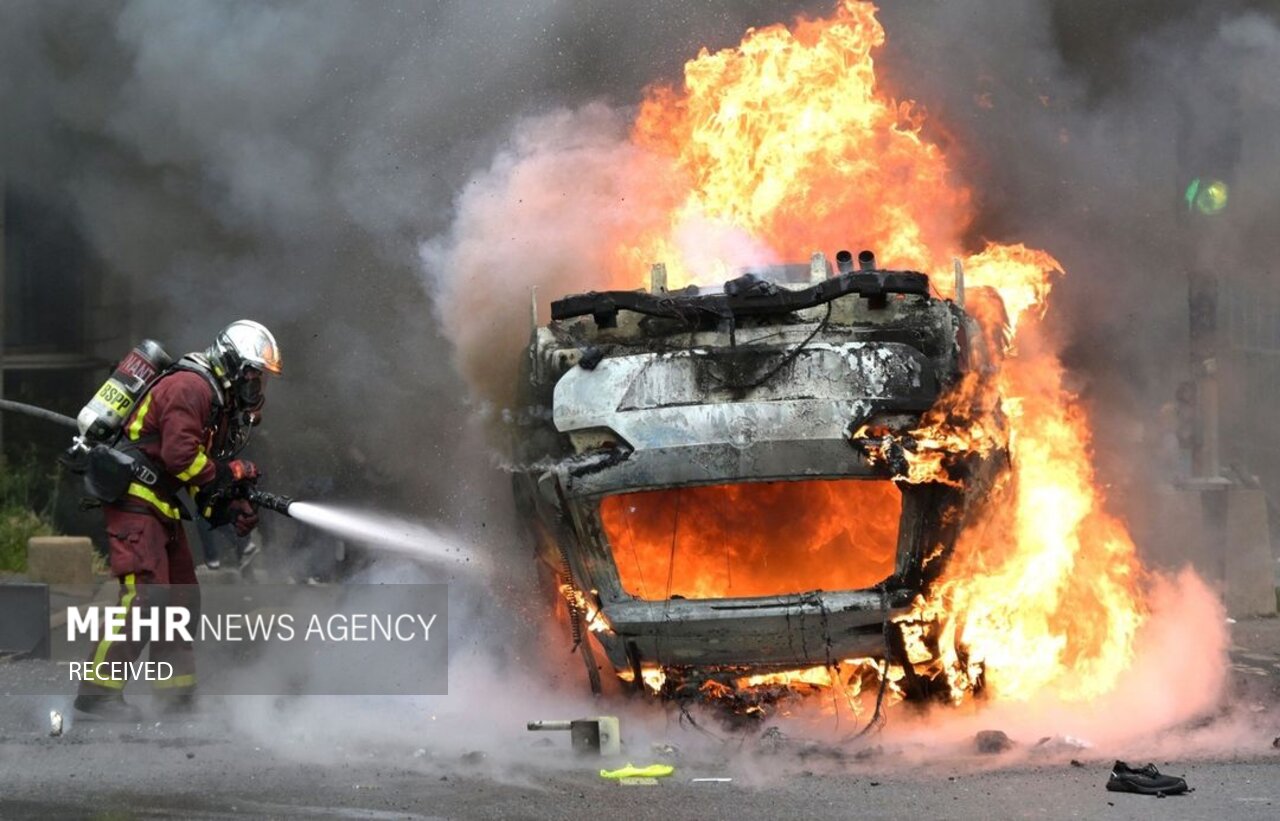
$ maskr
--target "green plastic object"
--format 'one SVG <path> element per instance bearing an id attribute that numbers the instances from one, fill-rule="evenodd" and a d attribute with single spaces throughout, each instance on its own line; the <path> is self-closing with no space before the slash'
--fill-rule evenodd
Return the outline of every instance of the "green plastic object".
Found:
<path id="1" fill-rule="evenodd" d="M 600 769 L 600 776 L 605 779 L 616 780 L 628 778 L 656 778 L 669 776 L 674 773 L 674 767 L 666 764 L 652 764 L 640 768 L 628 762 L 626 766 L 613 770 Z"/>

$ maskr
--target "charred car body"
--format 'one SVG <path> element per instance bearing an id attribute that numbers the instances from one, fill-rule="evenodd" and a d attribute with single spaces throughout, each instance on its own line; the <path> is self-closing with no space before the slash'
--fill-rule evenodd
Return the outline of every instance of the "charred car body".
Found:
<path id="1" fill-rule="evenodd" d="M 834 272 L 820 253 L 808 265 L 766 266 L 715 287 L 666 292 L 662 267 L 655 266 L 650 291 L 593 292 L 553 302 L 551 322 L 535 329 L 522 372 L 513 482 L 519 516 L 528 524 L 548 586 L 567 607 L 575 646 L 581 649 L 594 690 L 601 688 L 601 652 L 619 680 L 677 697 L 729 687 L 744 675 L 829 665 L 848 659 L 907 660 L 900 633 L 893 625 L 940 570 L 959 533 L 983 502 L 1008 456 L 1004 449 L 936 455 L 948 462 L 936 480 L 910 479 L 915 432 L 964 381 L 978 386 L 990 380 L 1000 354 L 962 304 L 934 296 L 924 273 L 878 270 L 871 252 L 862 252 L 856 269 L 848 252 L 840 252 Z M 998 406 L 966 410 L 1000 425 Z M 973 402 L 989 401 L 990 391 L 972 390 Z"/>

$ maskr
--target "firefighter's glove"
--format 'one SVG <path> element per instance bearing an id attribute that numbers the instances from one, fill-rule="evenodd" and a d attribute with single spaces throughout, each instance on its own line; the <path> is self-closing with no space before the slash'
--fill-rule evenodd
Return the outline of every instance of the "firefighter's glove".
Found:
<path id="1" fill-rule="evenodd" d="M 196 504 L 196 509 L 207 522 L 211 528 L 220 528 L 224 525 L 228 525 L 232 519 L 232 498 L 228 492 L 228 488 L 219 488 L 217 482 L 211 482 L 203 489 L 192 497 Z"/>
<path id="2" fill-rule="evenodd" d="M 199 514 L 206 520 L 211 528 L 217 528 L 230 523 L 232 518 L 231 504 L 232 500 L 227 494 L 213 487 L 209 487 L 197 494 L 194 498 Z"/>
<path id="3" fill-rule="evenodd" d="M 255 463 L 245 460 L 231 460 L 217 464 L 217 481 L 219 485 L 225 487 L 235 483 L 255 481 L 262 475 Z"/>
<path id="4" fill-rule="evenodd" d="M 244 501 L 236 498 L 243 495 L 242 490 L 253 483 L 261 474 L 256 465 L 246 460 L 232 460 L 216 464 L 214 480 L 203 488 L 197 496 L 196 501 L 201 514 L 214 528 L 233 523 L 236 518 L 236 512 L 232 505 L 234 501 Z M 248 525 L 247 533 L 257 522 L 255 515 L 253 523 Z"/>
<path id="5" fill-rule="evenodd" d="M 257 526 L 259 519 L 255 506 L 247 500 L 237 499 L 230 502 L 228 511 L 237 536 L 246 537 Z"/>

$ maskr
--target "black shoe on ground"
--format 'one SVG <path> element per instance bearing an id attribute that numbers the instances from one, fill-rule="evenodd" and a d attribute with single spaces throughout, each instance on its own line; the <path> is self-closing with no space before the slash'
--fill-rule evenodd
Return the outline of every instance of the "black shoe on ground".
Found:
<path id="1" fill-rule="evenodd" d="M 126 723 L 136 723 L 142 720 L 141 711 L 135 706 L 127 703 L 121 694 L 109 695 L 78 695 L 75 700 L 74 707 L 79 717 L 92 720 Z"/>
<path id="2" fill-rule="evenodd" d="M 1116 761 L 1106 786 L 1107 791 L 1120 792 L 1127 792 L 1160 797 L 1188 792 L 1188 785 L 1183 778 L 1161 774 L 1152 763 L 1140 768 L 1134 768 L 1121 761 Z"/>

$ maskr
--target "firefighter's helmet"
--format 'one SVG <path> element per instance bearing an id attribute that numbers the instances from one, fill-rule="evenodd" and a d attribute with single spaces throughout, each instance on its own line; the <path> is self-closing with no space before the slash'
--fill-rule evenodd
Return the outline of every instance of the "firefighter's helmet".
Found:
<path id="1" fill-rule="evenodd" d="M 251 320 L 237 320 L 221 331 L 207 354 L 216 370 L 220 370 L 219 377 L 233 382 L 244 375 L 244 368 L 250 367 L 260 372 L 281 375 L 282 363 L 277 344 L 271 332 L 261 324 Z"/>
<path id="2" fill-rule="evenodd" d="M 259 323 L 249 320 L 237 320 L 222 330 L 206 353 L 206 357 L 215 376 L 221 383 L 249 428 L 259 423 L 264 402 L 264 378 L 266 374 L 279 375 L 282 371 L 282 362 L 276 342 L 269 330 Z"/>

